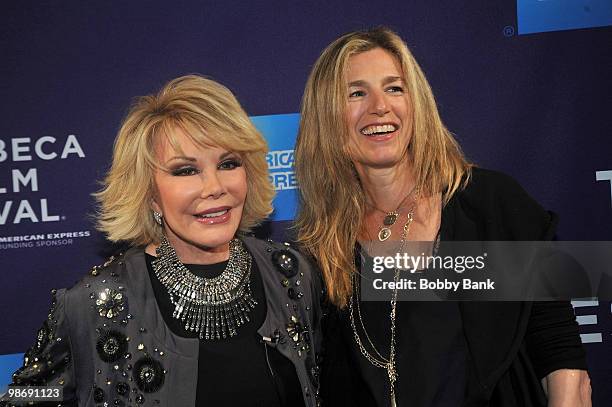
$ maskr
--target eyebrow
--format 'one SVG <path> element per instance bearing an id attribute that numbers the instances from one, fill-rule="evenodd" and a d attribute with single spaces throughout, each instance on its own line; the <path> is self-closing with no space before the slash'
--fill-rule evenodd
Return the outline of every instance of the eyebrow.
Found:
<path id="1" fill-rule="evenodd" d="M 194 157 L 180 156 L 174 156 L 166 161 L 166 163 L 168 163 L 172 161 L 179 160 L 187 161 L 191 162 L 195 162 L 197 161 Z"/>
<path id="2" fill-rule="evenodd" d="M 402 78 L 398 76 L 388 76 L 384 78 L 382 82 L 383 86 L 388 84 L 394 82 L 398 81 L 403 82 Z M 356 81 L 351 82 L 347 85 L 350 87 L 367 87 L 367 82 L 363 80 L 358 80 Z"/>
<path id="3" fill-rule="evenodd" d="M 403 80 L 401 77 L 397 76 L 387 76 L 383 81 L 383 85 L 384 85 L 398 81 L 403 82 Z"/>
<path id="4" fill-rule="evenodd" d="M 169 163 L 177 160 L 193 162 L 197 162 L 197 159 L 193 157 L 183 156 L 175 156 L 166 161 L 166 163 Z M 229 156 L 233 155 L 235 153 L 228 151 L 227 151 L 220 155 L 219 160 L 222 160 Z"/>

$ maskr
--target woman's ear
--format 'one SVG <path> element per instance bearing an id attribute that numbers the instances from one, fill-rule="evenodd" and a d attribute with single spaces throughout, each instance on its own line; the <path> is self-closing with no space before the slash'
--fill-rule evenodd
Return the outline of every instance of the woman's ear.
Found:
<path id="1" fill-rule="evenodd" d="M 161 214 L 162 214 L 162 211 L 160 205 L 158 204 L 159 198 L 159 196 L 156 183 L 152 181 L 149 188 L 150 188 L 148 194 L 150 198 L 150 206 L 151 210 L 152 210 Z"/>
<path id="2" fill-rule="evenodd" d="M 157 213 L 162 213 L 162 211 L 160 207 L 154 198 L 151 202 L 151 209 L 154 211 L 159 212 Z"/>

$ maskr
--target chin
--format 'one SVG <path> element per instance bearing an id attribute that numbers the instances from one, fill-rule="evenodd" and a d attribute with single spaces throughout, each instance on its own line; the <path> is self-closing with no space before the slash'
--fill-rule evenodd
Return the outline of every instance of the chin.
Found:
<path id="1" fill-rule="evenodd" d="M 207 228 L 207 230 L 201 230 L 197 232 L 192 232 L 188 238 L 190 244 L 202 249 L 214 249 L 228 244 L 235 236 L 236 232 L 236 228 L 231 227 L 231 228 L 226 225 L 222 228 Z"/>
<path id="2" fill-rule="evenodd" d="M 188 242 L 186 242 L 194 248 L 201 250 L 210 251 L 214 250 L 218 248 L 221 248 L 226 245 L 232 239 L 228 239 L 226 242 L 224 239 L 218 239 L 212 240 L 208 239 L 204 240 L 200 239 L 199 240 L 195 240 Z"/>
<path id="3" fill-rule="evenodd" d="M 212 249 L 220 247 L 226 245 L 235 237 L 235 233 L 229 234 L 231 233 L 224 233 L 217 235 L 213 238 L 201 239 L 199 243 L 201 243 L 201 247 L 209 248 Z"/>
<path id="4" fill-rule="evenodd" d="M 385 156 L 379 157 L 381 156 L 370 159 L 364 163 L 367 167 L 376 168 L 390 168 L 398 165 L 401 161 L 400 157 L 392 156 L 394 157 Z"/>

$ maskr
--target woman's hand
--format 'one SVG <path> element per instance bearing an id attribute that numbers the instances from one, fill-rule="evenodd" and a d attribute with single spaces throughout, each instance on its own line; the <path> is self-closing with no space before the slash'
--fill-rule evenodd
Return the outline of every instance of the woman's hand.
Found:
<path id="1" fill-rule="evenodd" d="M 587 372 L 583 370 L 563 369 L 559 369 L 547 375 L 542 381 L 543 388 L 548 398 L 548 407 L 591 407 L 591 392 L 590 379 Z"/>

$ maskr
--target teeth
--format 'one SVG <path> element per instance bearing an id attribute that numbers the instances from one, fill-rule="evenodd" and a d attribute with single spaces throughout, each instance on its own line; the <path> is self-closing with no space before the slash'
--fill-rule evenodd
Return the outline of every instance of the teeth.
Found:
<path id="1" fill-rule="evenodd" d="M 220 216 L 228 212 L 227 210 L 223 210 L 224 211 L 215 212 L 201 215 L 197 215 L 200 217 L 209 218 Z"/>
<path id="2" fill-rule="evenodd" d="M 391 132 L 396 130 L 396 126 L 391 124 L 387 124 L 385 125 L 381 125 L 369 126 L 361 130 L 362 134 L 367 135 L 369 135 L 381 133 L 386 133 Z"/>

